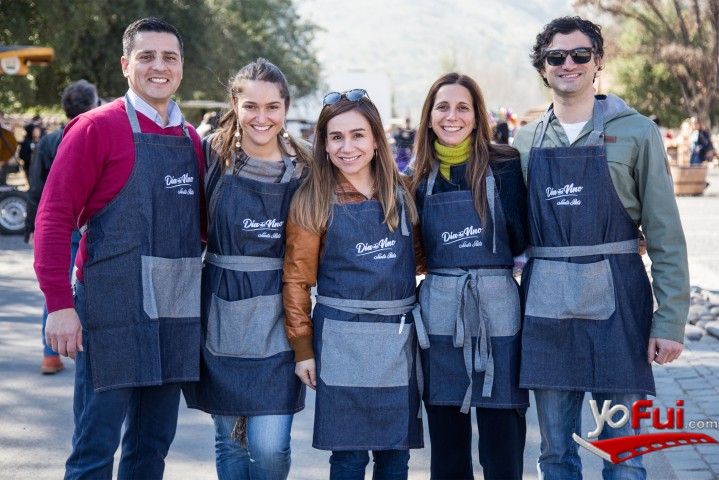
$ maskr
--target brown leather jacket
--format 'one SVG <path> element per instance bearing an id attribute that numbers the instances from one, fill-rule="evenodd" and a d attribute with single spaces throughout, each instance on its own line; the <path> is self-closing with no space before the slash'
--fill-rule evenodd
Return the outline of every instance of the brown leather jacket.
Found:
<path id="1" fill-rule="evenodd" d="M 285 313 L 285 329 L 289 342 L 295 353 L 295 362 L 315 358 L 312 342 L 313 329 L 311 317 L 312 302 L 310 292 L 310 288 L 316 285 L 319 259 L 324 246 L 326 234 L 317 235 L 308 231 L 301 226 L 288 219 L 286 227 L 286 249 L 284 261 L 283 288 L 283 301 Z M 368 199 L 359 192 L 347 181 L 342 179 L 335 190 L 339 204 L 360 203 Z M 420 265 L 424 265 L 424 256 L 418 227 L 414 226 L 414 248 L 418 263 L 418 271 L 421 271 Z M 404 183 L 409 184 L 408 178 Z"/>

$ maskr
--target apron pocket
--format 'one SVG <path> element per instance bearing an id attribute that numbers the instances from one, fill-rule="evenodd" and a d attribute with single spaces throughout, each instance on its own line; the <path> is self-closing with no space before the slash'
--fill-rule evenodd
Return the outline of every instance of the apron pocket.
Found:
<path id="1" fill-rule="evenodd" d="M 200 292 L 202 261 L 200 257 L 194 258 L 179 258 L 175 259 L 147 256 L 142 256 L 142 276 L 143 304 L 144 310 L 150 319 L 167 318 L 200 318 Z"/>
<path id="2" fill-rule="evenodd" d="M 211 300 L 207 322 L 207 332 L 206 347 L 213 355 L 246 358 L 266 358 L 291 349 L 284 330 L 284 313 L 281 294 L 253 297 L 237 301 L 226 301 L 213 294 Z"/>
<path id="3" fill-rule="evenodd" d="M 520 300 L 517 285 L 511 276 L 482 276 L 479 283 L 479 299 L 483 314 L 487 321 L 490 337 L 496 337 L 514 336 L 520 330 Z"/>
<path id="4" fill-rule="evenodd" d="M 454 335 L 457 312 L 459 305 L 459 299 L 457 291 L 458 277 L 434 275 L 429 273 L 425 278 L 419 293 L 419 301 L 427 333 L 431 335 Z"/>
<path id="5" fill-rule="evenodd" d="M 408 386 L 412 364 L 411 348 L 412 344 L 410 340 L 414 334 L 414 324 L 406 323 L 400 334 L 400 323 L 347 322 L 325 319 L 322 331 L 322 343 L 320 376 L 327 386 L 358 387 L 393 387 Z"/>
<path id="6" fill-rule="evenodd" d="M 525 313 L 529 316 L 557 319 L 567 319 L 606 320 L 615 312 L 615 297 L 613 277 L 608 259 L 593 263 L 583 264 L 535 259 L 532 268 Z"/>

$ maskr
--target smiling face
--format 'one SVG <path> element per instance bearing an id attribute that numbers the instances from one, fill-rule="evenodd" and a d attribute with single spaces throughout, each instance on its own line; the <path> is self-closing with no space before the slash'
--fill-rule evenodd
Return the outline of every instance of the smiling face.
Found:
<path id="1" fill-rule="evenodd" d="M 355 110 L 351 110 L 333 117 L 328 121 L 327 128 L 326 149 L 331 161 L 353 185 L 355 182 L 364 183 L 371 175 L 371 163 L 374 156 L 374 151 L 377 147 L 369 122 L 362 114 Z"/>
<path id="2" fill-rule="evenodd" d="M 565 98 L 582 98 L 594 95 L 593 81 L 602 66 L 601 61 L 593 53 L 591 61 L 585 64 L 575 64 L 571 56 L 567 56 L 563 65 L 557 66 L 551 66 L 545 61 L 541 73 L 549 85 L 555 95 Z M 592 42 L 588 36 L 577 30 L 569 34 L 555 34 L 550 45 L 544 50 L 572 50 L 578 48 L 592 49 Z"/>
<path id="3" fill-rule="evenodd" d="M 470 91 L 464 86 L 457 84 L 446 84 L 439 88 L 435 97 L 431 113 L 431 126 L 440 143 L 445 146 L 457 146 L 471 135 L 475 127 L 475 112 L 474 103 Z"/>
<path id="4" fill-rule="evenodd" d="M 283 128 L 286 114 L 285 101 L 281 94 L 279 86 L 270 82 L 254 80 L 246 80 L 242 82 L 241 91 L 233 98 L 233 106 L 242 130 L 242 148 L 249 156 L 255 156 L 267 148 L 277 148 L 277 136 Z"/>
<path id="5" fill-rule="evenodd" d="M 121 60 L 123 74 L 128 80 L 129 86 L 135 93 L 163 116 L 171 97 L 179 86 L 183 76 L 183 60 L 181 56 L 179 42 L 176 36 L 170 33 L 160 32 L 141 31 L 136 34 L 133 49 L 128 57 L 123 56 Z"/>

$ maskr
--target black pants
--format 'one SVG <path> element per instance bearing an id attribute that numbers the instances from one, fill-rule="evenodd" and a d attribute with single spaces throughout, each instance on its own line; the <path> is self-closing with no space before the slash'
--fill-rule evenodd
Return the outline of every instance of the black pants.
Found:
<path id="1" fill-rule="evenodd" d="M 523 457 L 526 434 L 526 409 L 503 409 L 475 408 L 479 435 L 479 457 L 485 480 L 506 480 L 521 479 L 523 471 Z M 473 479 L 472 452 L 472 436 L 471 415 L 461 413 L 459 406 L 434 406 L 426 405 L 431 446 L 431 480 L 454 480 Z"/>

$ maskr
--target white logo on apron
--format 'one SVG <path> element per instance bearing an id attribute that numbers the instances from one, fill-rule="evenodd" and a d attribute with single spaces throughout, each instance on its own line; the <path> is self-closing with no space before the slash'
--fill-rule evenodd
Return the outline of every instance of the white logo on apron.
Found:
<path id="1" fill-rule="evenodd" d="M 396 240 L 390 240 L 386 237 L 375 244 L 360 243 L 356 244 L 357 256 L 362 256 L 372 254 L 376 254 L 372 259 L 379 260 L 396 258 L 396 254 L 390 251 L 392 247 L 396 244 Z"/>
<path id="2" fill-rule="evenodd" d="M 585 188 L 581 186 L 576 186 L 572 183 L 559 188 L 547 187 L 546 192 L 547 197 L 546 200 L 557 200 L 556 205 L 561 206 L 574 206 L 581 205 L 581 201 L 577 198 L 568 198 L 571 197 L 578 197 L 580 192 Z"/>
<path id="3" fill-rule="evenodd" d="M 166 175 L 164 179 L 166 189 L 173 189 L 177 188 L 177 195 L 194 195 L 194 191 L 192 187 L 192 183 L 195 178 L 186 173 L 177 178 L 170 175 Z"/>
<path id="4" fill-rule="evenodd" d="M 263 221 L 259 221 L 247 218 L 243 220 L 243 231 L 258 231 L 257 238 L 281 239 L 281 235 L 280 231 L 284 224 L 284 221 L 279 221 L 275 219 L 270 219 Z"/>
<path id="5" fill-rule="evenodd" d="M 454 243 L 461 242 L 458 246 L 458 248 L 480 247 L 483 243 L 478 238 L 482 231 L 482 227 L 469 226 L 458 232 L 444 232 L 441 234 L 444 245 L 449 245 Z"/>

